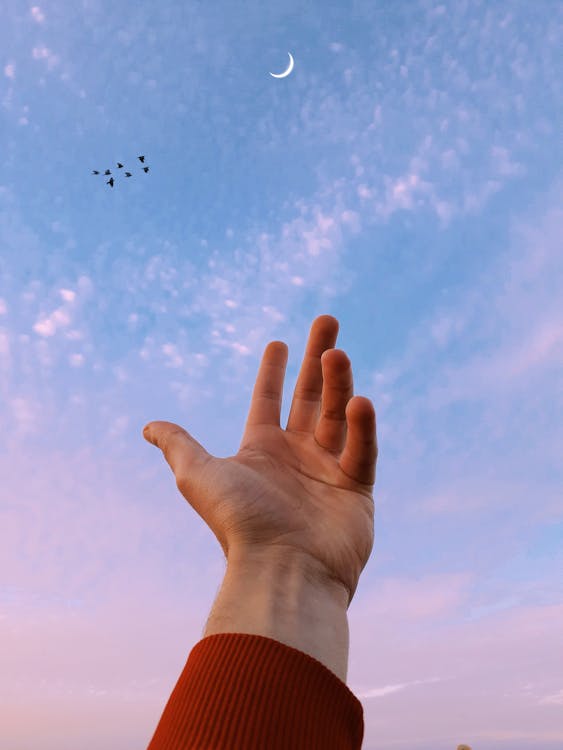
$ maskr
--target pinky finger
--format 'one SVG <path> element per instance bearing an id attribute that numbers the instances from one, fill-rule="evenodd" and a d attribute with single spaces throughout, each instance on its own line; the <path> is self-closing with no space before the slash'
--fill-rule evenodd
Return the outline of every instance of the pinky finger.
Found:
<path id="1" fill-rule="evenodd" d="M 340 467 L 347 476 L 362 484 L 373 485 L 375 481 L 375 471 L 378 452 L 376 432 L 376 426 L 375 411 L 371 400 L 365 397 L 357 396 L 349 400 L 346 409 L 346 417 L 348 426 L 346 440 L 339 462 Z"/>

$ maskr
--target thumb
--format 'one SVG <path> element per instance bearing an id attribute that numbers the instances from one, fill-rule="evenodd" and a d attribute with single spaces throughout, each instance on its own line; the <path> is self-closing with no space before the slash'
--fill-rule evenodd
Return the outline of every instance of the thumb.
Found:
<path id="1" fill-rule="evenodd" d="M 146 440 L 161 449 L 165 459 L 170 466 L 176 478 L 177 484 L 181 479 L 185 484 L 189 484 L 191 480 L 197 480 L 199 474 L 204 467 L 213 458 L 201 444 L 196 440 L 182 427 L 173 423 L 165 421 L 155 421 L 147 424 L 143 429 L 143 435 Z"/>

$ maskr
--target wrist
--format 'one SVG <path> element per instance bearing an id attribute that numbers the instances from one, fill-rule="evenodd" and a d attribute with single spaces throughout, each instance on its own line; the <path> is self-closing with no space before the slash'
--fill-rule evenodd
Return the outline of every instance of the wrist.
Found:
<path id="1" fill-rule="evenodd" d="M 349 643 L 349 633 L 347 617 L 348 595 L 344 587 L 320 579 L 302 557 L 279 549 L 260 555 L 229 556 L 226 573 L 204 631 L 204 637 L 219 633 L 245 633 L 269 637 L 308 654 L 322 663 L 346 683 Z"/>

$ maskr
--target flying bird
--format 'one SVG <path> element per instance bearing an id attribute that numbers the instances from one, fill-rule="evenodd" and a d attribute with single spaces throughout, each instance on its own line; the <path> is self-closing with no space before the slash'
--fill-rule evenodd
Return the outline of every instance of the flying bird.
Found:
<path id="1" fill-rule="evenodd" d="M 114 184 L 114 178 L 112 177 L 105 183 L 113 188 Z M 137 157 L 143 164 L 145 161 L 145 155 L 141 155 Z M 120 162 L 116 162 L 118 170 L 124 168 L 124 165 Z M 112 174 L 110 169 L 106 169 L 103 175 L 109 176 Z M 148 166 L 141 167 L 145 173 L 148 173 L 150 167 Z M 127 171 L 123 174 L 128 178 L 132 176 L 132 172 Z M 100 175 L 100 170 L 92 170 L 92 174 L 96 175 Z"/>

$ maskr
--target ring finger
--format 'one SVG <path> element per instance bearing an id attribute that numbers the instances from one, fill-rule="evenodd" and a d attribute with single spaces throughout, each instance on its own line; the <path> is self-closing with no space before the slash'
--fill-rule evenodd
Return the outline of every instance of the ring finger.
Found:
<path id="1" fill-rule="evenodd" d="M 345 352 L 339 349 L 330 349 L 323 353 L 321 360 L 323 380 L 321 411 L 314 435 L 318 444 L 330 451 L 340 453 L 344 448 L 347 432 L 346 407 L 349 401 L 353 396 L 353 379 L 351 363 Z"/>

